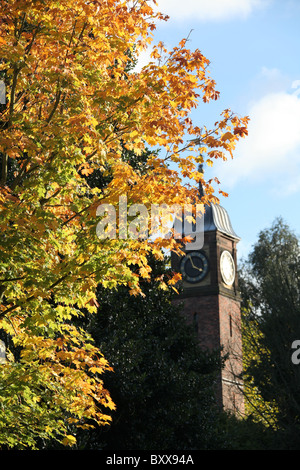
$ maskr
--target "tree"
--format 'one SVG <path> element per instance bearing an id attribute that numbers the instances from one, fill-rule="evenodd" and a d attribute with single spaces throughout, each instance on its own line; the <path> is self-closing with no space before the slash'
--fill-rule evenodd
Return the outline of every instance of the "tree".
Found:
<path id="1" fill-rule="evenodd" d="M 151 41 L 155 21 L 165 17 L 154 12 L 148 1 L 94 0 L 45 0 L 27 1 L 4 0 L 1 6 L 1 75 L 6 87 L 6 104 L 1 104 L 0 139 L 1 172 L 0 193 L 1 216 L 0 287 L 1 296 L 0 327 L 18 354 L 8 354 L 8 363 L 0 369 L 0 446 L 34 447 L 38 437 L 54 437 L 68 444 L 74 444 L 74 435 L 69 433 L 69 424 L 83 426 L 86 419 L 100 425 L 109 421 L 108 409 L 115 407 L 101 380 L 101 374 L 110 367 L 90 336 L 74 326 L 74 320 L 82 314 L 82 308 L 96 312 L 96 286 L 111 287 L 121 284 L 129 285 L 132 296 L 140 294 L 139 279 L 149 276 L 148 254 L 160 257 L 162 248 L 176 249 L 174 238 L 157 240 L 120 238 L 99 239 L 96 232 L 98 207 L 102 204 L 117 206 L 120 195 L 126 195 L 128 206 L 138 202 L 149 208 L 151 204 L 183 204 L 194 199 L 196 189 L 192 185 L 204 176 L 196 170 L 199 163 L 231 154 L 239 138 L 246 135 L 248 118 L 239 118 L 226 109 L 212 130 L 194 125 L 189 115 L 200 97 L 205 102 L 219 97 L 207 70 L 208 61 L 200 52 L 187 50 L 185 39 L 169 53 L 161 43 L 153 47 L 153 62 L 137 73 L 128 71 L 128 62 L 133 53 L 139 54 Z M 152 151 L 147 161 L 147 174 L 121 157 L 125 148 L 140 156 L 146 145 L 166 149 L 165 158 Z M 104 178 L 109 174 L 109 183 L 105 187 L 89 186 L 87 177 L 97 170 Z M 205 201 L 217 200 L 211 182 L 202 181 L 206 188 Z M 182 177 L 191 178 L 191 188 L 182 184 Z M 168 162 L 176 163 L 179 168 L 169 169 Z M 135 273 L 130 269 L 134 265 L 138 267 Z"/>
<path id="2" fill-rule="evenodd" d="M 103 380 L 117 406 L 112 413 L 112 425 L 99 428 L 85 433 L 85 439 L 78 439 L 88 449 L 137 450 L 169 450 L 206 449 L 220 441 L 216 430 L 220 412 L 215 397 L 215 382 L 217 374 L 221 367 L 219 351 L 208 353 L 201 350 L 192 326 L 186 324 L 180 306 L 173 305 L 174 292 L 171 287 L 161 290 L 159 278 L 171 277 L 171 270 L 165 266 L 165 260 L 159 261 L 153 259 L 149 262 L 152 268 L 150 281 L 143 281 L 144 297 L 139 296 L 132 299 L 128 287 L 121 287 L 114 291 L 99 287 L 97 293 L 99 305 L 98 315 L 92 316 L 89 330 L 99 348 L 113 367 L 113 372 L 104 373 Z"/>
<path id="3" fill-rule="evenodd" d="M 249 387 L 248 397 L 250 401 L 252 414 L 267 425 L 276 430 L 280 437 L 280 445 L 290 448 L 299 446 L 299 440 L 300 374 L 299 366 L 292 361 L 294 341 L 300 338 L 299 316 L 300 272 L 299 268 L 300 250 L 298 239 L 282 219 L 277 219 L 270 228 L 262 231 L 249 257 L 241 284 L 244 302 L 246 307 L 244 317 L 244 333 L 246 377 Z"/>

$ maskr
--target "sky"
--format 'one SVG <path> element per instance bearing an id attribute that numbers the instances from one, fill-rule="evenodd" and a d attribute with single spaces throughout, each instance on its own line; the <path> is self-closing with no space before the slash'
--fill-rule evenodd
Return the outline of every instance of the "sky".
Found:
<path id="1" fill-rule="evenodd" d="M 258 238 L 259 232 L 270 227 L 277 217 L 282 217 L 293 231 L 300 237 L 300 28 L 300 0 L 158 0 L 159 10 L 170 16 L 169 21 L 158 23 L 154 36 L 154 44 L 162 40 L 169 49 L 177 45 L 181 39 L 189 36 L 188 48 L 199 49 L 210 61 L 210 75 L 216 82 L 220 97 L 219 101 L 201 105 L 192 114 L 194 125 L 211 127 L 224 109 L 229 108 L 239 116 L 250 116 L 248 128 L 249 135 L 237 145 L 233 160 L 215 163 L 212 169 L 207 169 L 206 177 L 217 176 L 221 183 L 220 188 L 229 194 L 228 198 L 221 197 L 220 203 L 228 212 L 234 229 L 241 239 L 238 245 L 239 260 L 245 258 Z M 140 58 L 140 66 L 149 59 L 146 54 Z"/>

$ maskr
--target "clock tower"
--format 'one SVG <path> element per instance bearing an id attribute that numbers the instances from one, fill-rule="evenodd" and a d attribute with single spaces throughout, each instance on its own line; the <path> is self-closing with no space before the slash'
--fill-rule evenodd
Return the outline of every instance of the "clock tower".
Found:
<path id="1" fill-rule="evenodd" d="M 242 386 L 242 348 L 240 299 L 237 281 L 237 265 L 236 246 L 240 239 L 233 230 L 227 211 L 220 205 L 212 204 L 205 206 L 204 223 L 204 242 L 201 248 L 191 249 L 192 243 L 190 243 L 188 251 L 183 244 L 184 255 L 180 257 L 173 253 L 171 260 L 173 269 L 182 274 L 182 292 L 174 302 L 181 302 L 183 306 L 183 313 L 187 321 L 194 326 L 201 347 L 206 350 L 221 350 L 220 354 L 226 358 L 224 367 L 219 374 L 216 392 L 218 401 L 224 409 L 242 415 L 244 411 L 244 404 Z"/>

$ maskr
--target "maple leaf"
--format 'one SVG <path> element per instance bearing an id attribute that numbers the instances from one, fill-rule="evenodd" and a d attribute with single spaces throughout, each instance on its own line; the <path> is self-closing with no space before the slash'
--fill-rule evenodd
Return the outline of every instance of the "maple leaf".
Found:
<path id="1" fill-rule="evenodd" d="M 234 130 L 234 134 L 236 135 L 240 135 L 242 137 L 246 136 L 247 134 L 248 136 L 248 132 L 247 127 L 243 126 L 244 127 L 236 127 Z"/>

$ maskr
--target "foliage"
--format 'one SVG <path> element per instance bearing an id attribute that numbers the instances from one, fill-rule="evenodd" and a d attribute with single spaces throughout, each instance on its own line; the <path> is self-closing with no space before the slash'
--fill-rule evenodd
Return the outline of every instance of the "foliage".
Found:
<path id="1" fill-rule="evenodd" d="M 299 263 L 300 251 L 298 239 L 281 219 L 277 219 L 270 228 L 261 232 L 247 263 L 247 276 L 244 276 L 242 284 L 243 297 L 248 306 L 244 316 L 244 333 L 246 376 L 251 390 L 250 400 L 252 408 L 252 415 L 278 431 L 281 438 L 280 446 L 298 446 L 300 398 L 300 367 L 292 362 L 292 343 L 300 338 L 299 309 L 300 278 Z"/>
<path id="2" fill-rule="evenodd" d="M 263 334 L 260 329 L 260 323 L 256 316 L 250 310 L 246 308 L 242 310 L 242 327 L 243 349 L 244 375 L 244 388 L 246 415 L 252 419 L 255 423 L 261 423 L 265 426 L 275 430 L 277 427 L 276 421 L 277 411 L 276 401 L 271 399 L 268 400 L 262 395 L 261 390 L 256 378 L 256 374 L 252 372 L 253 368 L 260 369 L 263 375 L 264 359 L 269 356 L 269 352 L 264 344 L 264 339 Z"/>
<path id="3" fill-rule="evenodd" d="M 200 98 L 206 103 L 219 97 L 207 68 L 209 63 L 199 50 L 189 51 L 184 40 L 170 52 L 161 43 L 153 47 L 153 61 L 139 72 L 128 72 L 128 62 L 133 53 L 138 54 L 151 42 L 155 21 L 164 19 L 160 13 L 154 13 L 149 1 L 93 0 L 4 0 L 1 5 L 1 75 L 6 87 L 6 103 L 1 105 L 0 136 L 1 178 L 0 185 L 1 229 L 0 263 L 0 327 L 19 354 L 8 354 L 8 363 L 0 369 L 0 446 L 35 447 L 36 436 L 52 436 L 68 444 L 74 444 L 74 434 L 68 434 L 69 423 L 82 426 L 86 419 L 99 425 L 107 423 L 109 416 L 106 410 L 114 406 L 101 380 L 102 373 L 110 367 L 90 337 L 73 323 L 84 307 L 91 312 L 95 311 L 96 285 L 112 288 L 120 284 L 128 285 L 133 296 L 140 293 L 139 279 L 150 275 L 146 257 L 151 253 L 160 258 L 162 247 L 175 248 L 173 238 L 152 243 L 143 239 L 99 239 L 96 234 L 96 210 L 100 203 L 118 204 L 119 195 L 126 194 L 129 204 L 184 204 L 194 198 L 193 184 L 204 176 L 197 171 L 198 164 L 231 154 L 238 139 L 246 135 L 248 118 L 239 118 L 226 109 L 213 129 L 200 128 L 191 121 L 190 114 Z M 146 173 L 122 158 L 124 147 L 140 156 L 146 146 L 164 148 L 167 156 L 161 157 L 154 151 L 149 155 Z M 95 170 L 111 175 L 106 187 L 89 186 L 87 178 Z M 206 188 L 206 200 L 216 200 L 211 182 L 202 181 Z M 191 179 L 191 188 L 181 184 L 184 177 Z M 167 168 L 170 161 L 177 165 L 176 169 Z M 139 267 L 133 275 L 131 265 Z"/>
<path id="4" fill-rule="evenodd" d="M 218 427 L 216 430 L 220 437 L 215 450 L 276 450 L 278 447 L 273 430 L 267 427 L 261 422 L 256 422 L 250 417 L 246 417 L 241 419 L 231 414 L 223 413 L 218 421 Z"/>
<path id="5" fill-rule="evenodd" d="M 151 281 L 144 281 L 143 286 L 144 297 L 131 298 L 128 288 L 122 287 L 115 291 L 109 291 L 100 287 L 98 291 L 99 313 L 92 318 L 91 333 L 99 347 L 113 367 L 113 372 L 104 373 L 103 380 L 117 405 L 116 410 L 112 412 L 112 426 L 89 431 L 85 433 L 85 448 L 94 449 L 133 450 L 177 450 L 207 448 L 219 440 L 215 430 L 219 412 L 214 395 L 214 386 L 216 375 L 221 366 L 218 352 L 210 353 L 203 352 L 200 348 L 193 328 L 187 324 L 181 313 L 181 306 L 172 305 L 173 292 L 170 286 L 165 290 L 159 289 L 159 278 L 170 276 L 170 270 L 166 269 L 163 262 L 151 260 L 152 274 Z M 84 442 L 82 436 L 80 442 Z"/>

